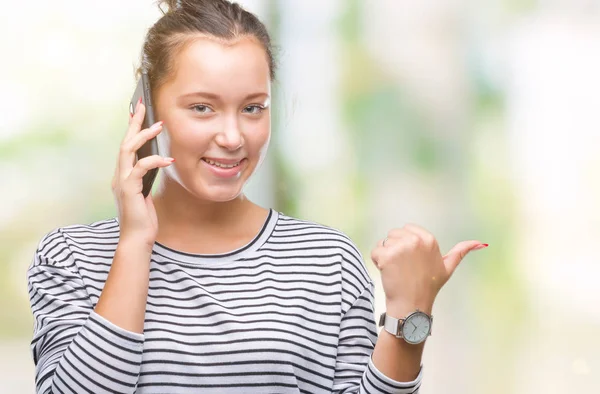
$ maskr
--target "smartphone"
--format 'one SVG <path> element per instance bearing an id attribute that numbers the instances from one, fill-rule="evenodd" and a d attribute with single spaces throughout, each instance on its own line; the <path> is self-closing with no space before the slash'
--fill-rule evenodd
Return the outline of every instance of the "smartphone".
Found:
<path id="1" fill-rule="evenodd" d="M 155 118 L 150 87 L 150 81 L 147 73 L 142 73 L 130 102 L 129 110 L 132 115 L 135 113 L 136 106 L 140 98 L 141 98 L 146 110 L 144 119 L 142 125 L 142 130 L 148 128 L 155 123 Z M 136 152 L 137 160 L 139 160 L 145 157 L 158 154 L 158 144 L 155 137 L 148 141 Z M 151 190 L 155 179 L 158 173 L 158 167 L 147 172 L 143 177 L 143 188 L 142 192 L 144 197 L 147 197 Z"/>

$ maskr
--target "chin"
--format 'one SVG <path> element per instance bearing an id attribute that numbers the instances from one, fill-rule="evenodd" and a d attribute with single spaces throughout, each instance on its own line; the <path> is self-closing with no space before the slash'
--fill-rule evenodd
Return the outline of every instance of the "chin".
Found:
<path id="1" fill-rule="evenodd" d="M 196 187 L 189 189 L 198 199 L 214 202 L 226 202 L 231 201 L 237 198 L 242 194 L 243 188 L 243 184 L 239 184 L 237 183 L 230 185 L 196 185 Z"/>
<path id="2" fill-rule="evenodd" d="M 239 190 L 239 191 L 233 194 L 229 193 L 206 193 L 205 195 L 205 199 L 209 201 L 216 202 L 226 202 L 234 200 L 239 197 L 242 193 L 242 190 Z"/>

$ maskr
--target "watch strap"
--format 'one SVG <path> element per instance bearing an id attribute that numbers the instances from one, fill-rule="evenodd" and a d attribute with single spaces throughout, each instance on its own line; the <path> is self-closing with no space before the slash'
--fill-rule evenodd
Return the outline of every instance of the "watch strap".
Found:
<path id="1" fill-rule="evenodd" d="M 401 330 L 403 319 L 399 319 L 392 317 L 388 315 L 385 312 L 380 315 L 379 326 L 383 326 L 386 331 L 395 336 L 399 338 L 403 338 Z"/>

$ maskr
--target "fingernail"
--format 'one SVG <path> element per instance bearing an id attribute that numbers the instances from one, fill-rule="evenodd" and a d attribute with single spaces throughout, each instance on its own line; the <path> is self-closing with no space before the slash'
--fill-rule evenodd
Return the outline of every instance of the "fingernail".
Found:
<path id="1" fill-rule="evenodd" d="M 479 250 L 485 248 L 489 246 L 489 244 L 481 244 L 476 247 L 471 250 Z"/>
<path id="2" fill-rule="evenodd" d="M 165 160 L 166 161 L 171 163 L 175 161 L 175 158 L 170 157 L 166 157 Z"/>
<path id="3" fill-rule="evenodd" d="M 160 121 L 151 126 L 151 130 L 154 131 L 158 130 L 163 124 L 163 121 Z"/>
<path id="4" fill-rule="evenodd" d="M 139 104 L 143 103 L 142 102 L 142 97 L 140 97 L 138 103 Z"/>

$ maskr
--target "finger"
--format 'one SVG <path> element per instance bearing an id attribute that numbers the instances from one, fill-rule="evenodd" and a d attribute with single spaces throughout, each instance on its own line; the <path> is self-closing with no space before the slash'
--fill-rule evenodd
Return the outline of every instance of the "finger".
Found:
<path id="1" fill-rule="evenodd" d="M 427 245 L 433 246 L 433 245 L 437 244 L 437 242 L 434 236 L 428 231 L 422 227 L 415 224 L 410 223 L 403 227 L 404 228 L 414 234 L 415 234 Z"/>
<path id="2" fill-rule="evenodd" d="M 158 135 L 163 129 L 163 121 L 159 121 L 148 128 L 141 131 L 135 135 L 129 140 L 125 142 L 127 148 L 134 152 L 141 148 L 145 143 Z"/>
<path id="3" fill-rule="evenodd" d="M 135 103 L 129 105 L 134 107 L 132 108 L 130 107 L 128 112 L 129 116 L 128 123 L 131 124 L 132 119 L 137 110 L 142 99 L 141 98 Z"/>
<path id="4" fill-rule="evenodd" d="M 380 269 L 379 262 L 375 254 L 372 251 L 371 255 L 371 259 L 373 263 L 376 267 L 376 268 Z"/>
<path id="5" fill-rule="evenodd" d="M 410 232 L 405 228 L 404 227 L 402 228 L 395 228 L 390 230 L 387 235 L 388 238 L 401 238 Z"/>
<path id="6" fill-rule="evenodd" d="M 127 145 L 125 141 L 121 144 L 118 157 L 117 174 L 129 174 L 131 171 L 135 163 L 136 153 L 131 147 Z"/>
<path id="7" fill-rule="evenodd" d="M 464 241 L 460 242 L 453 247 L 447 254 L 443 256 L 444 263 L 446 267 L 448 274 L 451 275 L 455 270 L 460 263 L 467 254 L 469 252 L 478 246 L 483 244 L 479 241 L 471 240 L 469 241 Z"/>
<path id="8" fill-rule="evenodd" d="M 129 114 L 128 121 L 128 126 L 131 125 L 132 120 L 133 116 L 134 115 L 130 112 L 127 113 Z"/>
<path id="9" fill-rule="evenodd" d="M 135 165 L 128 178 L 132 180 L 140 180 L 146 173 L 152 169 L 157 168 L 161 168 L 166 167 L 172 164 L 174 160 L 173 158 L 167 158 L 157 155 L 153 155 L 144 158 L 138 161 Z"/>
<path id="10" fill-rule="evenodd" d="M 381 247 L 379 244 L 382 242 L 380 241 L 376 247 L 372 249 L 371 254 L 370 256 L 372 261 L 377 268 L 379 268 L 379 258 L 380 254 L 379 249 L 380 251 Z"/>
<path id="11" fill-rule="evenodd" d="M 120 150 L 117 161 L 118 172 L 120 173 L 123 171 L 128 172 L 133 167 L 135 160 L 135 152 L 131 152 L 128 150 L 126 145 L 131 138 L 139 132 L 142 126 L 145 114 L 145 106 L 141 103 L 141 97 L 136 106 L 135 113 L 130 120 L 127 132 L 121 144 Z"/>
<path id="12" fill-rule="evenodd" d="M 399 243 L 402 243 L 402 241 L 404 237 L 397 237 L 399 236 L 393 237 L 387 236 L 386 238 L 380 239 L 376 245 L 381 248 L 388 248 Z"/>
<path id="13" fill-rule="evenodd" d="M 135 112 L 129 123 L 128 129 L 124 139 L 124 142 L 130 138 L 141 130 L 143 122 L 145 115 L 145 107 L 143 103 L 139 100 L 136 106 Z"/>
<path id="14" fill-rule="evenodd" d="M 388 255 L 389 249 L 385 248 L 387 247 L 387 240 L 386 243 L 386 247 L 376 246 L 371 252 L 371 259 L 375 265 L 378 269 L 382 269 L 383 265 L 384 265 Z"/>
<path id="15" fill-rule="evenodd" d="M 137 150 L 141 148 L 145 143 L 158 135 L 163 130 L 163 121 L 159 121 L 147 129 L 145 129 L 134 135 L 130 138 L 123 141 L 121 145 L 118 164 L 120 171 L 124 171 L 126 173 L 131 170 L 135 162 L 136 154 Z"/>

